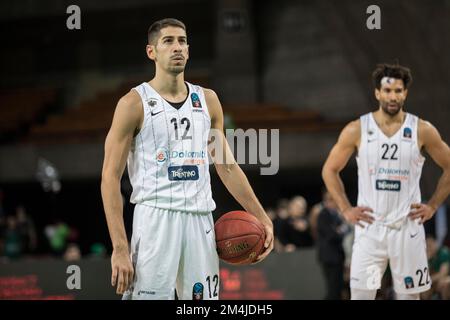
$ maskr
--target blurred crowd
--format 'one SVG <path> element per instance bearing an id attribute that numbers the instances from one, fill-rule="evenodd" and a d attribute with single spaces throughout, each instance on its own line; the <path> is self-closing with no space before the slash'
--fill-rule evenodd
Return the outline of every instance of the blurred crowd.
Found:
<path id="1" fill-rule="evenodd" d="M 336 204 L 328 192 L 323 188 L 321 201 L 309 207 L 305 197 L 297 195 L 289 199 L 281 199 L 275 208 L 267 208 L 266 211 L 274 223 L 274 233 L 275 239 L 274 252 L 287 253 L 308 248 L 316 249 L 318 259 L 326 286 L 326 295 L 323 299 L 332 300 L 349 299 L 350 295 L 349 287 L 350 277 L 350 269 L 354 232 L 354 228 L 344 220 L 338 209 Z M 450 300 L 450 250 L 443 240 L 447 234 L 447 230 L 442 226 L 447 224 L 446 219 L 447 214 L 443 206 L 436 215 L 436 229 L 434 233 L 427 230 L 427 251 L 432 288 L 421 296 L 423 300 Z M 381 287 L 376 298 L 386 300 L 395 299 L 389 266 L 382 279 Z"/>
<path id="2" fill-rule="evenodd" d="M 76 261 L 82 259 L 82 252 L 79 245 L 79 233 L 77 229 L 69 225 L 64 221 L 59 219 L 47 225 L 41 230 L 37 229 L 33 220 L 27 212 L 26 208 L 21 204 L 17 205 L 12 212 L 7 212 L 4 206 L 4 194 L 0 189 L 0 259 L 6 261 L 12 261 L 25 258 L 46 257 L 52 257 L 61 258 L 67 261 Z M 98 257 L 105 257 L 107 253 L 104 245 L 100 243 L 93 243 L 87 256 Z M 44 243 L 39 243 L 39 239 L 44 239 Z"/>
<path id="3" fill-rule="evenodd" d="M 307 249 L 315 249 L 326 286 L 326 295 L 324 299 L 332 300 L 349 299 L 350 265 L 354 231 L 353 226 L 346 223 L 328 192 L 324 188 L 321 201 L 309 206 L 306 199 L 299 195 L 286 199 L 281 199 L 275 208 L 267 208 L 266 212 L 273 221 L 275 240 L 274 251 L 278 253 L 290 253 Z M 79 244 L 80 237 L 78 230 L 62 220 L 57 220 L 47 225 L 41 230 L 36 229 L 34 222 L 23 205 L 18 204 L 12 212 L 7 212 L 3 206 L 4 195 L 0 189 L 0 260 L 14 261 L 21 258 L 38 257 L 55 257 L 69 261 L 76 261 L 86 257 L 107 257 L 107 251 L 103 243 L 93 243 L 83 256 Z M 422 299 L 450 299 L 450 249 L 444 244 L 442 231 L 438 239 L 431 233 L 427 233 L 427 250 L 430 274 L 433 285 L 431 289 L 422 295 Z M 382 279 L 382 287 L 377 296 L 380 299 L 395 299 L 389 268 Z"/>

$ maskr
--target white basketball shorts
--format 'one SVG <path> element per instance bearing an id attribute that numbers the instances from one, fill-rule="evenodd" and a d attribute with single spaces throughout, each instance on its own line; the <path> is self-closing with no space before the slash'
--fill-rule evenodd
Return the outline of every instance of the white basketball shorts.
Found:
<path id="1" fill-rule="evenodd" d="M 369 290 L 379 289 L 381 285 L 381 279 L 386 269 L 388 261 L 391 270 L 395 292 L 402 294 L 411 294 L 423 292 L 429 290 L 431 286 L 431 279 L 429 273 L 426 251 L 426 244 L 424 226 L 406 217 L 400 224 L 399 228 L 395 229 L 376 223 L 374 223 L 367 228 L 355 227 L 355 237 L 353 248 L 350 275 L 350 288 Z"/>
<path id="2" fill-rule="evenodd" d="M 123 295 L 123 299 L 170 300 L 175 299 L 175 289 L 180 300 L 202 299 L 207 300 L 217 300 L 219 296 L 219 260 L 216 248 L 213 217 L 211 213 L 197 213 L 177 211 L 172 211 L 151 207 L 141 204 L 137 204 L 134 211 L 132 240 L 131 245 L 131 255 L 135 273 L 135 277 L 132 287 Z"/>

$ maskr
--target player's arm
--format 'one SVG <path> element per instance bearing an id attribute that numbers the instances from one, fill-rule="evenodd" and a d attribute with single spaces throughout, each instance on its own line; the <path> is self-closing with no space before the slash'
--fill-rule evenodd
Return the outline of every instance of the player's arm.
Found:
<path id="1" fill-rule="evenodd" d="M 127 289 L 133 278 L 133 269 L 129 255 L 128 242 L 124 225 L 122 196 L 120 189 L 120 183 L 123 172 L 125 168 L 127 157 L 135 131 L 140 125 L 143 114 L 140 98 L 137 92 L 133 90 L 119 100 L 114 115 L 111 127 L 106 138 L 104 159 L 102 172 L 101 191 L 106 218 L 113 249 L 111 260 L 112 266 L 112 278 L 111 282 L 114 287 L 117 282 L 117 293 L 121 294 Z"/>
<path id="2" fill-rule="evenodd" d="M 211 130 L 213 142 L 214 149 L 209 151 L 214 162 L 217 173 L 227 189 L 232 195 L 242 206 L 246 211 L 254 214 L 265 227 L 266 237 L 264 246 L 265 248 L 264 252 L 257 258 L 256 262 L 263 260 L 270 252 L 273 248 L 273 225 L 253 191 L 246 176 L 240 167 L 236 162 L 225 137 L 223 133 L 223 111 L 219 100 L 215 92 L 208 89 L 204 89 L 206 101 L 211 118 Z"/>
<path id="3" fill-rule="evenodd" d="M 344 185 L 340 177 L 340 173 L 347 164 L 351 156 L 355 151 L 358 145 L 358 141 L 360 136 L 360 121 L 356 120 L 348 124 L 342 131 L 337 142 L 332 148 L 322 169 L 322 177 L 327 188 L 333 198 L 336 202 L 340 211 L 349 222 L 363 226 L 359 221 L 361 220 L 372 224 L 373 218 L 365 211 L 372 211 L 372 209 L 365 207 L 352 207 L 345 191 Z"/>
<path id="4" fill-rule="evenodd" d="M 423 148 L 443 171 L 433 195 L 427 204 L 412 204 L 411 208 L 413 209 L 409 216 L 414 220 L 420 218 L 420 222 L 422 223 L 432 218 L 432 217 L 438 208 L 446 199 L 450 193 L 450 148 L 442 139 L 437 129 L 427 121 L 420 120 L 418 131 L 419 140 Z"/>

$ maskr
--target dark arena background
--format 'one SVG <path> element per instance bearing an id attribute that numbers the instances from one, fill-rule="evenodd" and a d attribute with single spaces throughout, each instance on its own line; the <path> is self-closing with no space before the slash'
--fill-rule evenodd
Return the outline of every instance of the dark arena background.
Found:
<path id="1" fill-rule="evenodd" d="M 317 254 L 317 217 L 323 186 L 321 171 L 325 159 L 343 127 L 363 114 L 377 109 L 371 75 L 377 64 L 384 62 L 409 66 L 414 79 L 404 109 L 430 122 L 439 130 L 444 141 L 450 143 L 450 0 L 386 0 L 371 1 L 295 0 L 144 0 L 90 1 L 35 1 L 1 1 L 0 6 L 0 164 L 0 299 L 120 299 L 111 285 L 111 246 L 100 190 L 105 138 L 118 100 L 132 88 L 154 77 L 154 64 L 146 57 L 147 31 L 152 22 L 167 17 L 179 18 L 187 27 L 190 56 L 185 73 L 186 80 L 214 90 L 222 102 L 226 129 L 279 129 L 279 171 L 273 175 L 261 175 L 262 160 L 241 165 L 260 201 L 274 222 L 276 239 L 274 251 L 260 264 L 239 267 L 220 262 L 220 298 L 239 300 L 320 300 L 326 297 L 325 277 Z M 243 210 L 224 187 L 214 168 L 210 166 L 212 193 L 218 208 L 213 212 L 215 220 L 228 211 Z M 433 235 L 441 247 L 450 246 L 448 200 L 425 225 L 426 233 Z M 423 201 L 431 198 L 442 171 L 428 156 L 421 179 Z M 353 157 L 341 175 L 351 202 L 355 205 L 358 191 L 356 161 Z M 349 299 L 349 271 L 354 229 L 350 226 L 342 244 L 346 253 L 342 299 Z M 125 169 L 122 185 L 125 226 L 130 239 L 134 206 L 129 202 L 131 186 Z M 377 299 L 394 299 L 391 280 L 385 275 Z M 293 227 L 298 219 L 308 228 L 300 230 Z M 81 270 L 81 286 L 72 278 Z M 432 294 L 426 299 L 443 299 L 440 294 Z M 367 8 L 375 4 L 380 11 Z"/>

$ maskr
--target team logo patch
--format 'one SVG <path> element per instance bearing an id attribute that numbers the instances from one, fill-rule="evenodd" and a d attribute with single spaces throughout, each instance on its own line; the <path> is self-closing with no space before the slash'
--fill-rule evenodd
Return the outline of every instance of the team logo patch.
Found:
<path id="1" fill-rule="evenodd" d="M 196 94 L 198 93 L 192 93 L 191 95 L 191 99 L 193 107 L 196 108 L 202 108 L 202 106 L 198 95 Z"/>
<path id="2" fill-rule="evenodd" d="M 376 180 L 376 190 L 391 191 L 400 191 L 401 187 L 401 181 L 395 180 Z"/>
<path id="3" fill-rule="evenodd" d="M 191 180 L 198 180 L 199 176 L 198 167 L 194 165 L 184 165 L 182 166 L 172 166 L 168 167 L 168 173 L 169 179 L 170 181 Z"/>
<path id="4" fill-rule="evenodd" d="M 406 289 L 409 289 L 414 288 L 414 282 L 412 277 L 408 276 L 409 277 L 405 277 L 404 280 L 405 285 Z"/>
<path id="5" fill-rule="evenodd" d="M 163 149 L 159 149 L 157 150 L 156 159 L 158 163 L 163 163 L 167 160 L 168 154 L 167 155 L 167 150 Z"/>
<path id="6" fill-rule="evenodd" d="M 202 283 L 198 282 L 196 283 L 195 283 L 193 287 L 192 298 L 194 300 L 203 300 L 203 295 L 204 287 Z"/>
<path id="7" fill-rule="evenodd" d="M 412 135 L 412 131 L 411 128 L 407 128 L 403 129 L 403 138 L 406 138 L 411 139 Z"/>
<path id="8" fill-rule="evenodd" d="M 153 98 L 151 98 L 151 99 L 147 101 L 148 105 L 152 108 L 156 106 L 157 104 L 157 100 Z"/>
<path id="9" fill-rule="evenodd" d="M 412 132 L 411 128 L 407 127 L 405 129 L 404 127 L 403 136 L 405 138 L 407 138 L 411 139 L 412 137 Z"/>

